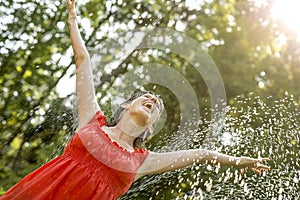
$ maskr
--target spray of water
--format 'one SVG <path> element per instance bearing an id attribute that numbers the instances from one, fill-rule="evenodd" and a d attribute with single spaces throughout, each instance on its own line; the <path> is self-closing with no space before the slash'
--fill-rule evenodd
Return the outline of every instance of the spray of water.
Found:
<path id="1" fill-rule="evenodd" d="M 106 66 L 106 71 L 118 72 L 116 67 L 124 64 L 126 73 L 116 79 L 116 85 L 112 86 L 106 101 L 113 98 L 117 101 L 112 103 L 112 108 L 123 100 L 121 96 L 131 95 L 135 89 L 140 88 L 147 84 L 154 84 L 163 86 L 173 93 L 179 102 L 180 112 L 180 118 L 179 123 L 172 133 L 166 134 L 157 134 L 148 144 L 148 149 L 153 151 L 162 152 L 193 148 L 207 148 L 220 151 L 227 154 L 239 156 L 262 157 L 271 157 L 271 171 L 258 176 L 249 171 L 242 175 L 236 168 L 194 164 L 188 168 L 153 176 L 147 176 L 135 183 L 130 190 L 122 199 L 295 199 L 299 198 L 299 181 L 300 171 L 298 153 L 299 155 L 299 106 L 292 96 L 287 96 L 283 99 L 267 98 L 252 94 L 246 96 L 240 96 L 230 100 L 230 105 L 227 105 L 224 85 L 220 73 L 208 55 L 203 52 L 197 43 L 181 33 L 164 29 L 144 30 L 139 29 L 118 37 L 119 45 L 112 42 L 106 42 L 111 52 L 120 52 L 114 54 L 116 58 L 111 66 Z M 175 53 L 185 59 L 195 68 L 195 76 L 202 77 L 208 88 L 212 107 L 206 109 L 200 116 L 199 103 L 196 95 L 198 91 L 191 88 L 188 81 L 168 65 L 163 65 L 156 63 L 150 63 L 135 67 L 123 63 L 122 59 L 134 54 L 138 50 L 148 48 L 157 49 Z M 95 66 L 105 67 L 105 63 L 101 63 L 101 57 L 97 52 L 92 58 Z M 168 117 L 168 113 L 164 113 L 162 126 L 155 133 L 164 132 L 162 128 Z M 100 80 L 96 85 L 102 85 Z M 154 57 L 158 55 L 153 51 Z"/>
<path id="2" fill-rule="evenodd" d="M 300 146 L 299 141 L 300 130 L 299 115 L 299 106 L 292 96 L 287 96 L 283 99 L 278 100 L 272 97 L 264 98 L 251 94 L 246 97 L 239 96 L 233 101 L 231 106 L 227 106 L 225 110 L 226 116 L 222 122 L 211 120 L 204 120 L 200 128 L 198 133 L 194 135 L 193 143 L 187 144 L 181 142 L 182 138 L 174 136 L 170 140 L 175 147 L 173 149 L 183 149 L 192 147 L 196 148 L 204 146 L 206 147 L 210 146 L 223 152 L 234 155 L 262 156 L 268 156 L 272 159 L 269 164 L 272 170 L 260 176 L 256 175 L 249 171 L 242 175 L 238 169 L 225 167 L 195 164 L 189 168 L 154 176 L 149 176 L 136 183 L 123 199 L 202 199 L 295 199 L 299 199 L 300 160 L 299 155 Z M 223 127 L 214 136 L 214 140 L 208 135 L 213 131 L 209 130 L 217 127 Z M 223 126 L 219 126 L 219 123 L 223 123 Z M 165 147 L 156 147 L 163 149 Z"/>

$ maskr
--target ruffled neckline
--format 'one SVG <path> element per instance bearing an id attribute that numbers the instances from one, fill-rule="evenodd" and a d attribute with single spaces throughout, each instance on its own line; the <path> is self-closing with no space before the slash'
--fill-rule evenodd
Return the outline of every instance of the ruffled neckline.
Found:
<path id="1" fill-rule="evenodd" d="M 106 117 L 102 112 L 101 110 L 100 110 L 96 112 L 96 118 L 100 127 L 101 131 L 100 131 L 109 142 L 119 149 L 123 151 L 131 154 L 136 153 L 142 153 L 146 152 L 146 150 L 141 148 L 134 147 L 134 151 L 130 151 L 127 149 L 118 144 L 117 142 L 112 140 L 107 133 L 103 130 L 103 126 L 107 126 Z"/>
<path id="2" fill-rule="evenodd" d="M 103 127 L 102 125 L 101 129 L 105 137 L 106 139 L 107 137 L 107 140 L 115 146 L 124 151 L 129 152 L 127 153 L 132 153 L 136 152 L 136 149 L 138 148 L 134 148 L 134 151 L 130 151 L 127 149 L 118 144 L 117 142 L 112 140 L 109 136 L 102 128 Z"/>

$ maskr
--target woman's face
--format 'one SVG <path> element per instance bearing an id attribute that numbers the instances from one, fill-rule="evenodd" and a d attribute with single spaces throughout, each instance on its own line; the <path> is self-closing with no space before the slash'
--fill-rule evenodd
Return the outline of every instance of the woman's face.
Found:
<path id="1" fill-rule="evenodd" d="M 147 126 L 153 124 L 159 117 L 163 106 L 159 99 L 154 95 L 149 93 L 146 93 L 132 101 L 127 107 L 130 118 L 139 126 Z"/>

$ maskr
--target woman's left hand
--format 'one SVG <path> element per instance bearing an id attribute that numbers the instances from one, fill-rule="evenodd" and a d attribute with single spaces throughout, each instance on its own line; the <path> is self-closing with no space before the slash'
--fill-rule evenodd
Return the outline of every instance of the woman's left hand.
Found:
<path id="1" fill-rule="evenodd" d="M 75 0 L 66 0 L 68 12 L 69 12 L 69 21 L 76 20 L 76 13 L 75 4 Z"/>
<path id="2" fill-rule="evenodd" d="M 260 158 L 256 159 L 248 157 L 240 157 L 240 158 L 237 163 L 237 165 L 240 169 L 241 167 L 241 174 L 243 174 L 245 169 L 245 168 L 249 168 L 254 172 L 259 175 L 262 174 L 262 171 L 269 171 L 270 169 L 271 168 L 263 164 L 260 163 L 271 160 L 268 158 Z"/>

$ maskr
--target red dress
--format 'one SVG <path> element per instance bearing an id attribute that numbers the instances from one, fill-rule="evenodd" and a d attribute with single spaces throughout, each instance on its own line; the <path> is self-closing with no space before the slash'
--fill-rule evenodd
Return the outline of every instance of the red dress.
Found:
<path id="1" fill-rule="evenodd" d="M 111 141 L 101 128 L 104 125 L 106 125 L 106 117 L 99 110 L 87 125 L 80 129 L 74 136 L 67 146 L 63 154 L 47 163 L 28 175 L 3 195 L 0 200 L 48 200 L 52 199 L 59 200 L 110 200 L 115 199 L 125 194 L 133 182 L 137 171 L 139 167 L 145 160 L 149 153 L 145 150 L 136 148 L 134 152 L 130 152 L 117 145 L 116 143 Z"/>

